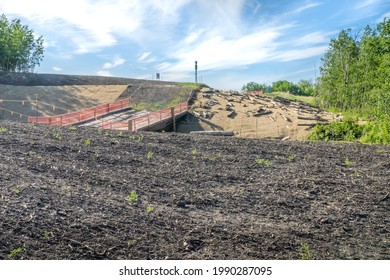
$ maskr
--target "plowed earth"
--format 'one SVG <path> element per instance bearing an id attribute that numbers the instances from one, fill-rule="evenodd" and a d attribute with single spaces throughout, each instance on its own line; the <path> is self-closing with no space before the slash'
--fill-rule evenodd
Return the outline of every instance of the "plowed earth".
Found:
<path id="1" fill-rule="evenodd" d="M 147 133 L 131 134 L 80 128 L 75 131 L 69 129 L 0 121 L 0 259 L 298 259 L 305 255 L 317 259 L 390 259 L 390 184 L 390 147 L 384 146 L 338 143 L 303 142 L 209 137 L 190 135 Z M 133 203 L 128 197 L 133 190 L 139 197 Z"/>

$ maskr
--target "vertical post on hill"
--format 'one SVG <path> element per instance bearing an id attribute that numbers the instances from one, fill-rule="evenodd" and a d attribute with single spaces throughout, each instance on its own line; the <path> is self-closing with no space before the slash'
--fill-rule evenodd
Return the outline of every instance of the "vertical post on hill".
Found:
<path id="1" fill-rule="evenodd" d="M 131 133 L 133 130 L 133 120 L 129 120 L 128 123 L 128 129 Z"/>
<path id="2" fill-rule="evenodd" d="M 195 82 L 197 85 L 198 81 L 198 77 L 197 73 L 198 71 L 198 67 L 197 63 L 199 62 L 195 61 Z"/>
<path id="3" fill-rule="evenodd" d="M 171 114 L 173 126 L 173 132 L 176 132 L 176 127 L 175 112 L 175 107 L 171 107 Z"/>
<path id="4" fill-rule="evenodd" d="M 38 94 L 36 94 L 36 121 L 38 124 L 39 111 L 38 98 Z"/>

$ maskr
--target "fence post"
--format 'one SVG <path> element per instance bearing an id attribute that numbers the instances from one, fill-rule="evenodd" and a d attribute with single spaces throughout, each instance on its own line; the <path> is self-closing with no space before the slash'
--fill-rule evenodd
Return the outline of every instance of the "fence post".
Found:
<path id="1" fill-rule="evenodd" d="M 173 126 L 173 132 L 176 132 L 176 127 L 175 112 L 175 107 L 171 107 L 171 114 Z"/>
<path id="2" fill-rule="evenodd" d="M 128 131 L 133 132 L 133 120 L 129 120 L 128 123 Z"/>

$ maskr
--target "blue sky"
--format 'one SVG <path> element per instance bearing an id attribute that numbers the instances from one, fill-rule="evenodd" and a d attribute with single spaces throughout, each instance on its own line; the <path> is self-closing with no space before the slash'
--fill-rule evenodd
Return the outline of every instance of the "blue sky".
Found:
<path id="1" fill-rule="evenodd" d="M 322 56 L 327 49 L 331 38 L 337 37 L 339 31 L 345 28 L 362 29 L 366 24 L 375 25 L 385 17 L 390 18 L 390 0 L 208 0 L 68 0 L 62 1 L 50 0 L 0 0 L 0 13 L 4 13 L 9 19 L 19 18 L 45 40 L 45 59 L 35 72 L 46 73 L 116 76 L 134 78 L 151 79 L 156 72 L 161 73 L 162 80 L 181 81 L 194 81 L 194 61 L 198 60 L 199 70 L 199 80 L 214 87 L 224 89 L 240 89 L 243 84 L 251 81 L 270 84 L 282 78 L 296 83 L 301 79 L 314 79 L 318 74 Z"/>

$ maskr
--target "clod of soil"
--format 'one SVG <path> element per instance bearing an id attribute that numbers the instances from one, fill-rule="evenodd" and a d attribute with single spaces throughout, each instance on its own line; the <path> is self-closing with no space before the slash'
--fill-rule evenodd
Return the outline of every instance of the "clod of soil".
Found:
<path id="1" fill-rule="evenodd" d="M 390 147 L 373 145 L 246 139 L 192 135 L 147 133 L 137 134 L 81 128 L 74 130 L 63 128 L 0 121 L 0 259 L 300 259 L 309 255 L 316 259 L 390 259 L 390 170 Z"/>

